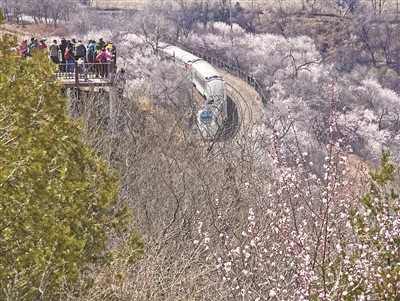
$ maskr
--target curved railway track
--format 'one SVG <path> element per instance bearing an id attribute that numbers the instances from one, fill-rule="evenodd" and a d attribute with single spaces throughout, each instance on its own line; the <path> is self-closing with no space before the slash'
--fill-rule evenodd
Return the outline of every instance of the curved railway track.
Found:
<path id="1" fill-rule="evenodd" d="M 259 93 L 247 82 L 241 79 L 242 76 L 238 77 L 228 72 L 230 69 L 223 64 L 216 64 L 214 60 L 206 59 L 224 79 L 227 99 L 227 115 L 223 123 L 212 140 L 217 141 L 222 141 L 231 139 L 239 136 L 243 137 L 248 136 L 251 132 L 254 124 L 258 123 L 262 118 L 264 107 Z M 193 83 L 191 94 L 193 101 L 190 114 L 190 120 L 197 120 L 197 112 L 205 106 L 206 102 L 204 98 Z M 187 53 L 187 51 L 178 48 L 179 52 Z M 165 50 L 166 55 L 171 55 L 169 50 Z M 192 53 L 191 55 L 195 57 L 203 57 Z M 179 53 L 180 60 L 186 60 Z M 173 56 L 175 56 L 175 51 L 173 51 Z M 195 121 L 192 125 L 197 124 Z M 199 126 L 199 131 L 202 131 Z M 172 45 L 172 47 L 177 47 Z"/>
<path id="2" fill-rule="evenodd" d="M 162 57 L 167 57 L 184 64 L 186 70 L 190 69 L 191 72 L 193 108 L 198 107 L 197 112 L 191 112 L 191 119 L 198 118 L 204 120 L 197 124 L 201 136 L 206 140 L 213 140 L 217 141 L 226 140 L 238 135 L 244 136 L 250 132 L 253 124 L 259 120 L 263 110 L 262 100 L 265 101 L 263 94 L 256 91 L 252 85 L 259 88 L 259 84 L 255 80 L 253 76 L 223 62 L 219 60 L 194 51 L 186 50 L 170 44 L 164 43 L 160 43 L 160 52 Z M 214 104 L 206 104 L 204 99 L 219 102 Z M 193 87 L 200 92 L 193 94 Z M 214 114 L 213 121 L 209 118 Z M 220 99 L 223 94 L 223 100 Z"/>
<path id="3" fill-rule="evenodd" d="M 223 76 L 226 82 L 227 96 L 227 107 L 228 115 L 222 127 L 222 129 L 217 135 L 216 141 L 223 141 L 231 139 L 235 137 L 243 137 L 250 134 L 253 126 L 261 120 L 263 115 L 263 106 L 260 99 L 259 94 L 255 91 L 253 87 L 240 79 L 222 70 L 218 70 Z M 198 91 L 195 88 L 196 92 L 193 95 L 199 109 L 204 102 L 204 99 Z"/>
<path id="4" fill-rule="evenodd" d="M 242 91 L 231 82 L 226 81 L 227 97 L 227 118 L 225 119 L 221 129 L 217 135 L 216 141 L 225 141 L 231 139 L 236 136 L 245 136 L 251 132 L 252 126 L 260 120 L 259 118 L 254 118 L 254 116 L 260 116 L 259 112 L 253 112 L 253 108 L 250 101 L 245 97 L 249 92 L 248 90 Z M 200 108 L 205 99 L 197 92 L 193 95 L 199 109 Z M 250 86 L 245 89 L 253 89 Z"/>
<path id="5" fill-rule="evenodd" d="M 259 94 L 254 89 L 254 88 L 242 80 L 220 69 L 217 69 L 225 79 L 228 98 L 228 110 L 231 114 L 228 113 L 228 118 L 231 122 L 231 126 L 226 128 L 236 129 L 231 133 L 230 138 L 237 136 L 241 137 L 246 136 L 251 132 L 252 128 L 256 123 L 260 122 L 263 116 L 263 106 Z M 236 111 L 237 116 L 235 119 L 235 112 Z M 236 121 L 236 124 L 232 123 Z"/>
<path id="6" fill-rule="evenodd" d="M 236 108 L 237 116 L 237 124 L 235 125 L 237 128 L 235 135 L 244 134 L 249 128 L 249 124 L 252 119 L 252 111 L 250 106 L 248 102 L 244 96 L 240 92 L 240 91 L 231 84 L 226 81 L 227 94 L 232 104 L 233 107 L 234 105 L 233 112 Z"/>
<path id="7" fill-rule="evenodd" d="M 217 136 L 217 139 L 207 143 L 207 156 L 215 151 L 215 147 L 217 142 L 229 141 L 236 137 L 239 138 L 246 137 L 251 134 L 253 126 L 262 120 L 263 114 L 263 106 L 257 92 L 249 85 L 240 79 L 220 70 L 218 70 L 223 76 L 225 80 L 227 92 L 227 111 L 228 115 L 223 125 L 222 130 Z"/>

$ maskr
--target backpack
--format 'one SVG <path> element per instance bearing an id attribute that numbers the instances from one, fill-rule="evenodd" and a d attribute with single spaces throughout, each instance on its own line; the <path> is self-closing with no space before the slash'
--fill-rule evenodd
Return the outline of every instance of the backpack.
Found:
<path id="1" fill-rule="evenodd" d="M 64 55 L 65 59 L 69 59 L 70 57 L 69 49 L 67 47 L 64 53 Z"/>
<path id="2" fill-rule="evenodd" d="M 93 43 L 89 45 L 88 48 L 88 54 L 89 52 L 92 56 L 96 51 L 96 44 L 93 44 Z"/>
<path id="3" fill-rule="evenodd" d="M 75 55 L 78 56 L 83 57 L 85 54 L 85 46 L 83 44 L 79 43 L 75 46 Z"/>

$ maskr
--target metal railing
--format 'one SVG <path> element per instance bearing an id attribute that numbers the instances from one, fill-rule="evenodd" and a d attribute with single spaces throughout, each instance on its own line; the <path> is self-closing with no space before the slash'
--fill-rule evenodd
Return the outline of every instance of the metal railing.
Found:
<path id="1" fill-rule="evenodd" d="M 87 81 L 91 80 L 100 79 L 107 81 L 111 83 L 113 79 L 113 75 L 115 71 L 112 62 L 102 63 L 80 63 L 76 61 L 73 64 L 63 63 L 58 64 L 59 69 L 55 75 L 57 76 L 55 77 L 65 80 L 73 79 L 76 84 L 78 84 L 83 81 Z"/>
<path id="2" fill-rule="evenodd" d="M 266 104 L 268 99 L 264 94 L 262 86 L 258 82 L 253 75 L 241 70 L 238 68 L 228 64 L 221 60 L 207 55 L 199 52 L 188 49 L 184 49 L 187 51 L 203 59 L 215 67 L 222 69 L 235 76 L 238 77 L 249 84 L 250 86 L 254 87 L 255 91 L 258 93 L 263 104 Z"/>

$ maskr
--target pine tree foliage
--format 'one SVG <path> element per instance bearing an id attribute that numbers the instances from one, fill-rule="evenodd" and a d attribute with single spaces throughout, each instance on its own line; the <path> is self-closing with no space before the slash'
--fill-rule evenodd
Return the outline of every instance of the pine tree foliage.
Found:
<path id="1" fill-rule="evenodd" d="M 347 278 L 351 277 L 352 289 L 350 290 L 346 300 L 354 300 L 355 295 L 360 300 L 400 300 L 400 204 L 397 184 L 395 180 L 396 176 L 394 165 L 390 163 L 390 158 L 387 152 L 383 151 L 379 170 L 370 173 L 369 190 L 361 199 L 361 207 L 352 209 L 351 216 L 353 228 L 357 238 L 356 243 L 356 247 L 352 255 L 347 257 L 349 265 L 348 269 L 345 274 Z"/>
<path id="2" fill-rule="evenodd" d="M 108 258 L 107 246 L 109 234 L 120 233 L 125 230 L 127 211 L 117 203 L 117 196 L 119 181 L 115 173 L 111 172 L 106 162 L 98 158 L 93 149 L 81 140 L 81 131 L 79 125 L 66 116 L 66 98 L 61 92 L 61 86 L 54 76 L 55 66 L 50 63 L 45 54 L 39 51 L 27 59 L 21 59 L 15 51 L 10 50 L 16 43 L 15 37 L 5 34 L 0 39 L 0 151 L 0 300 L 21 300 L 50 299 L 62 284 L 74 282 L 78 277 L 78 272 L 85 264 L 93 262 L 102 262 Z M 138 241 L 136 236 L 129 243 L 136 248 L 134 241 Z"/>

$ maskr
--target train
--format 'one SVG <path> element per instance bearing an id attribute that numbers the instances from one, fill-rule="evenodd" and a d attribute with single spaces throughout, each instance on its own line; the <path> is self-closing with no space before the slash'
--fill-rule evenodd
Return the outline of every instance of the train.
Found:
<path id="1" fill-rule="evenodd" d="M 189 72 L 194 86 L 204 98 L 204 102 L 197 114 L 196 119 L 198 128 L 203 139 L 210 140 L 215 140 L 222 131 L 224 122 L 227 116 L 227 104 L 226 85 L 223 78 L 214 68 L 211 64 L 199 57 L 176 46 L 165 43 L 159 43 L 159 50 L 163 55 L 181 63 L 185 69 Z"/>

